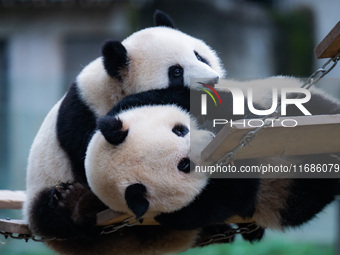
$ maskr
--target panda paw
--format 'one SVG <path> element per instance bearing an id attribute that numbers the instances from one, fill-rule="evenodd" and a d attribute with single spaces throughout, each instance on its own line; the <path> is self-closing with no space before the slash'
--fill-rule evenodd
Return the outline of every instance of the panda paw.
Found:
<path id="1" fill-rule="evenodd" d="M 59 185 L 55 186 L 52 190 L 51 202 L 50 205 L 52 208 L 59 209 L 66 211 L 73 211 L 77 204 L 77 202 L 81 196 L 85 189 L 84 188 L 81 184 L 77 183 L 60 183 Z"/>
<path id="2" fill-rule="evenodd" d="M 58 210 L 63 214 L 68 216 L 75 224 L 80 225 L 95 225 L 96 218 L 96 214 L 100 211 L 106 208 L 102 203 L 93 193 L 90 188 L 79 183 L 75 182 L 76 183 L 62 183 L 54 187 L 51 198 L 52 200 L 51 205 L 57 210 Z"/>

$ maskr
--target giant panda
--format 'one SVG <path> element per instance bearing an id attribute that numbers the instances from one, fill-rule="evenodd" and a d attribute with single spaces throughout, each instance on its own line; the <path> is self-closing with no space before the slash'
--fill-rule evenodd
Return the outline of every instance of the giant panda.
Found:
<path id="1" fill-rule="evenodd" d="M 197 123 L 189 114 L 189 89 L 185 87 L 173 88 L 169 88 L 149 91 L 126 97 L 105 116 L 98 119 L 97 124 L 98 129 L 92 137 L 86 152 L 85 167 L 89 188 L 79 182 L 59 185 L 61 196 L 54 201 L 55 205 L 54 209 L 64 215 L 68 215 L 77 225 L 73 238 L 59 241 L 49 241 L 48 245 L 62 254 L 166 254 L 170 252 L 178 252 L 200 245 L 208 236 L 230 230 L 230 226 L 226 224 L 188 230 L 176 230 L 161 226 L 139 226 L 129 229 L 124 229 L 109 235 L 100 235 L 95 225 L 96 212 L 101 209 L 99 199 L 107 206 L 116 211 L 133 215 L 137 218 L 144 217 L 152 218 L 163 212 L 172 212 L 180 209 L 185 205 L 191 203 L 206 185 L 208 178 L 207 173 L 195 173 L 191 168 L 193 164 L 200 164 L 200 152 L 215 137 L 211 132 L 199 129 Z M 189 142 L 194 136 L 193 143 Z"/>
<path id="2" fill-rule="evenodd" d="M 163 181 L 168 175 L 143 175 L 143 168 L 148 173 L 148 166 L 159 165 L 177 165 L 178 159 L 167 162 L 167 157 L 162 156 L 160 161 L 159 155 L 167 155 L 172 153 L 161 154 L 164 150 L 148 146 L 148 141 L 153 139 L 153 132 L 167 145 L 172 144 L 165 141 L 167 135 L 159 136 L 150 127 L 158 127 L 160 122 L 154 123 L 153 119 L 163 118 L 164 110 L 146 117 L 142 114 L 134 111 L 169 104 L 175 104 L 185 109 L 189 109 L 189 98 L 195 102 L 201 94 L 194 90 L 189 97 L 189 89 L 185 87 L 171 88 L 154 90 L 133 95 L 125 98 L 108 113 L 109 117 L 101 118 L 99 122 L 99 130 L 91 140 L 86 159 L 86 169 L 90 187 L 105 204 L 112 209 L 124 212 L 137 217 L 153 217 L 161 224 L 159 231 L 166 229 L 172 229 L 168 236 L 181 233 L 174 230 L 189 231 L 184 235 L 191 240 L 196 240 L 194 246 L 200 242 L 208 240 L 212 229 L 217 233 L 223 233 L 230 227 L 222 223 L 235 215 L 245 218 L 252 218 L 261 228 L 251 234 L 245 234 L 244 238 L 251 241 L 262 239 L 265 227 L 280 229 L 288 227 L 296 227 L 308 221 L 334 199 L 339 185 L 339 180 L 269 179 L 211 179 L 199 188 L 203 190 L 196 196 L 182 196 L 179 200 L 178 206 L 174 206 L 174 202 L 167 192 L 182 184 L 177 180 L 170 178 L 170 182 Z M 339 112 L 339 103 L 315 89 L 310 103 L 314 114 L 333 113 Z M 117 118 L 121 112 L 129 114 L 131 119 L 146 119 L 145 123 L 137 127 L 140 133 L 133 141 L 143 140 L 143 149 L 136 151 L 134 143 L 128 146 L 129 126 L 132 122 L 124 126 L 124 121 L 120 122 Z M 232 97 L 229 92 L 220 93 L 222 101 L 227 103 L 216 113 L 231 116 Z M 264 159 L 245 161 L 235 161 L 235 164 L 257 164 Z M 126 239 L 120 239 L 123 243 L 141 230 L 137 228 L 136 232 L 127 230 Z M 83 218 L 80 222 L 92 222 L 82 215 L 92 210 L 87 209 L 81 213 L 77 212 L 78 218 Z M 65 249 L 65 243 L 54 242 L 53 247 L 57 249 Z M 147 234 L 150 229 L 146 226 L 144 240 L 150 241 L 153 237 Z M 64 204 L 68 197 L 66 188 L 60 202 Z M 296 115 L 296 109 L 289 108 L 288 115 Z M 87 205 L 91 208 L 95 207 L 97 203 L 90 203 L 87 196 Z M 156 246 L 163 242 L 167 243 L 170 239 L 163 237 Z M 199 148 L 195 153 L 195 159 L 202 147 L 192 145 L 193 148 Z M 237 118 L 251 118 L 251 114 L 247 113 Z M 287 159 L 303 161 L 310 158 L 300 157 L 296 159 Z M 297 81 L 286 78 L 279 82 L 288 82 Z M 321 155 L 323 160 L 332 160 L 328 156 Z M 69 206 L 68 210 L 74 213 L 73 206 Z M 134 157 L 138 157 L 138 161 L 130 161 Z M 98 243 L 90 242 L 95 245 L 102 242 L 105 238 Z M 155 192 L 158 188 L 163 192 Z M 185 128 L 180 128 L 182 134 Z M 190 175 L 192 170 L 186 170 Z M 315 107 L 321 103 L 322 107 Z M 81 243 L 82 238 L 76 241 Z M 274 81 L 270 78 L 267 82 Z M 83 190 L 84 186 L 77 189 Z M 158 233 L 154 228 L 153 233 Z M 186 242 L 187 247 L 192 247 Z M 136 238 L 135 242 L 140 243 Z"/>
<path id="3" fill-rule="evenodd" d="M 53 198 L 59 195 L 60 183 L 77 182 L 87 185 L 84 167 L 85 152 L 89 141 L 96 127 L 96 119 L 106 114 L 119 100 L 128 95 L 151 89 L 160 88 L 189 86 L 190 78 L 197 77 L 202 77 L 208 82 L 214 83 L 219 77 L 223 77 L 225 73 L 220 60 L 214 51 L 202 41 L 186 34 L 174 28 L 171 18 L 161 11 L 156 11 L 154 18 L 156 27 L 147 28 L 136 32 L 121 42 L 115 41 L 107 41 L 102 48 L 102 56 L 87 65 L 80 73 L 66 94 L 49 112 L 35 138 L 29 154 L 27 172 L 27 196 L 23 210 L 24 217 L 33 233 L 44 236 L 63 236 L 63 233 L 68 233 L 69 226 L 53 208 Z"/>

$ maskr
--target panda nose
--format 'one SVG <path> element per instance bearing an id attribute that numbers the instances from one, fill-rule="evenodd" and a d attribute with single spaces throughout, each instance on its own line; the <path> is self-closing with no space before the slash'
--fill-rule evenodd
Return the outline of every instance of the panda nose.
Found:
<path id="1" fill-rule="evenodd" d="M 218 83 L 219 79 L 219 76 L 214 76 L 216 77 L 210 78 L 202 79 L 201 82 L 198 82 L 202 84 L 207 84 L 213 86 Z"/>
<path id="2" fill-rule="evenodd" d="M 125 198 L 128 208 L 135 214 L 136 218 L 139 218 L 145 214 L 149 207 L 149 203 L 147 199 L 146 200 L 145 195 L 147 191 L 146 187 L 142 184 L 141 183 L 137 183 L 128 186 L 125 191 Z"/>

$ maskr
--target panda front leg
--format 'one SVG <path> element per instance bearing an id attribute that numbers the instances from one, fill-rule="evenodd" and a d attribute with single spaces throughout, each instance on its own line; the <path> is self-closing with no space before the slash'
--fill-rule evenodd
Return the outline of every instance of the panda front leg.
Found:
<path id="1" fill-rule="evenodd" d="M 61 183 L 54 187 L 43 190 L 38 194 L 36 199 L 32 206 L 30 221 L 30 227 L 33 233 L 41 236 L 48 237 L 67 238 L 74 237 L 91 238 L 100 231 L 95 227 L 96 223 L 96 214 L 100 211 L 105 209 L 106 207 L 93 193 L 88 186 L 76 182 L 74 183 Z"/>

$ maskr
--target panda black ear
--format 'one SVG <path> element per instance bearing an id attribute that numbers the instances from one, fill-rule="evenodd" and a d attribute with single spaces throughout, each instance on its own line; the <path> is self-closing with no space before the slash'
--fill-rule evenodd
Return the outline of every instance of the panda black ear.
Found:
<path id="1" fill-rule="evenodd" d="M 139 218 L 145 214 L 149 207 L 149 203 L 147 199 L 146 200 L 145 195 L 147 191 L 146 187 L 142 184 L 141 183 L 137 183 L 131 185 L 126 188 L 125 195 L 125 199 L 128 206 L 131 211 L 135 214 L 136 218 Z"/>
<path id="2" fill-rule="evenodd" d="M 106 116 L 101 118 L 97 120 L 97 126 L 105 138 L 110 144 L 117 145 L 123 143 L 128 133 L 128 130 L 123 131 L 122 128 L 123 125 L 121 119 L 110 116 Z"/>
<path id="3" fill-rule="evenodd" d="M 164 12 L 160 10 L 157 9 L 154 14 L 154 22 L 155 26 L 167 26 L 165 27 L 175 28 L 174 23 L 170 16 Z"/>
<path id="4" fill-rule="evenodd" d="M 121 70 L 122 70 L 127 67 L 128 63 L 128 58 L 126 49 L 122 44 L 121 42 L 117 41 L 108 41 L 103 45 L 102 52 L 104 68 L 111 77 L 119 79 L 121 81 L 122 79 L 121 74 Z"/>

